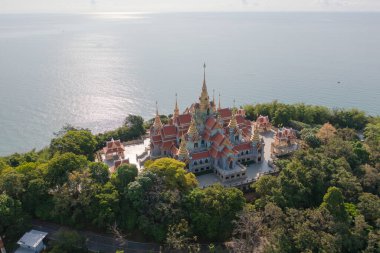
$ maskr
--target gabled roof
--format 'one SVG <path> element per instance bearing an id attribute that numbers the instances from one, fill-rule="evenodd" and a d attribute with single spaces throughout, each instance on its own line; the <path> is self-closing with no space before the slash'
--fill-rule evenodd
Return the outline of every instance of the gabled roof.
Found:
<path id="1" fill-rule="evenodd" d="M 202 152 L 194 153 L 191 155 L 194 160 L 202 159 L 210 157 L 210 155 L 209 151 L 204 151 Z"/>
<path id="2" fill-rule="evenodd" d="M 224 108 L 219 110 L 218 111 L 218 112 L 221 116 L 221 118 L 228 118 L 232 116 L 232 111 L 228 108 Z"/>
<path id="3" fill-rule="evenodd" d="M 213 146 L 209 151 L 210 155 L 214 158 L 216 158 L 218 153 L 218 152 Z"/>
<path id="4" fill-rule="evenodd" d="M 225 138 L 225 136 L 219 133 L 216 133 L 215 135 L 211 137 L 211 141 L 215 143 L 216 145 L 220 145 L 223 141 Z"/>
<path id="5" fill-rule="evenodd" d="M 109 149 L 117 149 L 124 150 L 124 146 L 121 142 L 120 140 L 116 140 L 112 139 L 111 141 L 107 141 L 106 143 L 106 147 L 102 148 L 106 151 Z"/>
<path id="6" fill-rule="evenodd" d="M 215 127 L 216 121 L 214 117 L 211 117 L 207 119 L 206 124 L 206 128 L 211 129 L 213 129 L 214 125 Z"/>
<path id="7" fill-rule="evenodd" d="M 205 141 L 208 141 L 210 138 L 210 133 L 207 131 L 205 131 L 202 137 Z"/>
<path id="8" fill-rule="evenodd" d="M 239 125 L 242 124 L 246 123 L 245 122 L 245 118 L 241 115 L 236 115 L 236 120 Z"/>
<path id="9" fill-rule="evenodd" d="M 167 150 L 171 149 L 171 148 L 173 145 L 173 141 L 165 141 L 164 143 L 163 141 L 162 148 Z"/>
<path id="10" fill-rule="evenodd" d="M 234 150 L 239 151 L 247 150 L 251 149 L 251 143 L 249 142 L 245 142 L 247 143 L 242 143 L 237 145 L 233 148 Z"/>
<path id="11" fill-rule="evenodd" d="M 162 131 L 165 137 L 166 136 L 174 136 L 172 135 L 176 136 L 177 132 L 177 128 L 175 126 L 171 125 L 165 125 L 162 130 Z"/>
<path id="12" fill-rule="evenodd" d="M 153 142 L 157 142 L 162 141 L 162 139 L 161 135 L 154 135 L 156 136 L 152 136 L 152 138 Z"/>
<path id="13" fill-rule="evenodd" d="M 31 230 L 23 235 L 19 240 L 17 243 L 18 244 L 21 246 L 26 246 L 34 248 L 36 248 L 47 235 L 48 233 L 40 231 L 35 230 Z"/>
<path id="14" fill-rule="evenodd" d="M 259 124 L 264 123 L 269 123 L 269 119 L 268 116 L 264 116 L 260 115 L 257 119 L 256 122 L 261 123 Z"/>
<path id="15" fill-rule="evenodd" d="M 182 114 L 180 115 L 176 118 L 176 120 L 178 125 L 189 124 L 190 124 L 191 120 L 191 115 L 189 114 Z"/>

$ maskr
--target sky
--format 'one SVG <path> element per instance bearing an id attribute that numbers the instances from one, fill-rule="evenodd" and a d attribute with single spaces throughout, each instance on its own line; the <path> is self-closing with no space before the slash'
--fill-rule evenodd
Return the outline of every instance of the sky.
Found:
<path id="1" fill-rule="evenodd" d="M 356 11 L 380 11 L 380 0 L 0 0 L 0 12 L 5 13 L 53 12 L 147 12 L 179 12 L 214 11 L 218 12 L 227 11 L 347 11 L 351 12 Z"/>

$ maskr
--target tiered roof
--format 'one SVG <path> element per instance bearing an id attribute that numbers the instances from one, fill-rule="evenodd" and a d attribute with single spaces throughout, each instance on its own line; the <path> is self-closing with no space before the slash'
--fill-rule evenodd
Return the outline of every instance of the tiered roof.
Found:
<path id="1" fill-rule="evenodd" d="M 114 140 L 112 137 L 111 141 L 107 141 L 106 143 L 106 147 L 103 148 L 103 152 L 106 154 L 115 153 L 123 152 L 125 150 L 124 146 L 121 142 L 120 140 Z"/>

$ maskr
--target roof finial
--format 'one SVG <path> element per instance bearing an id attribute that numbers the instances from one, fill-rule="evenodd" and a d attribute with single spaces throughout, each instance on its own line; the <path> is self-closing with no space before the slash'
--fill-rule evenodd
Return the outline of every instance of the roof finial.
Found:
<path id="1" fill-rule="evenodd" d="M 178 117 L 179 113 L 178 103 L 177 94 L 176 92 L 175 94 L 176 100 L 175 104 L 174 115 L 172 116 L 177 117 Z"/>
<path id="2" fill-rule="evenodd" d="M 157 129 L 162 127 L 162 123 L 158 112 L 158 103 L 156 100 L 156 114 L 155 119 L 153 125 L 154 128 Z"/>
<path id="3" fill-rule="evenodd" d="M 233 103 L 233 109 L 235 110 L 236 107 L 235 102 L 236 102 L 234 98 Z"/>
<path id="4" fill-rule="evenodd" d="M 219 96 L 218 109 L 219 111 L 221 109 L 220 96 L 221 96 L 219 91 Z"/>
<path id="5" fill-rule="evenodd" d="M 215 94 L 215 89 L 213 89 L 213 95 L 212 108 L 214 112 L 216 111 L 216 107 Z"/>
<path id="6" fill-rule="evenodd" d="M 205 62 L 203 66 L 204 70 L 204 74 L 203 87 L 201 88 L 206 89 L 206 84 L 205 73 L 206 65 Z"/>

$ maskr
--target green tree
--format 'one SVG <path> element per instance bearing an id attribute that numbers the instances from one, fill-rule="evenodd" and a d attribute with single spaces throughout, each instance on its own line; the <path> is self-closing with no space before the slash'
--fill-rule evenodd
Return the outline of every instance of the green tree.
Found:
<path id="1" fill-rule="evenodd" d="M 139 229 L 147 236 L 153 238 L 157 241 L 164 241 L 167 233 L 168 226 L 177 222 L 185 216 L 182 208 L 183 198 L 183 194 L 176 188 L 173 189 L 169 188 L 165 178 L 157 174 L 150 171 L 145 171 L 138 176 L 135 181 L 129 184 L 126 194 L 128 200 L 132 208 L 131 212 L 136 211 L 137 217 L 136 223 Z M 132 224 L 128 220 L 126 223 Z"/>
<path id="2" fill-rule="evenodd" d="M 245 200 L 241 191 L 235 188 L 225 188 L 218 184 L 202 189 L 196 188 L 188 195 L 187 202 L 187 208 L 192 226 L 194 232 L 201 238 L 209 240 L 224 240 L 228 238 L 232 230 L 232 221 L 236 218 L 238 213 L 244 208 Z"/>
<path id="3" fill-rule="evenodd" d="M 368 146 L 370 151 L 370 157 L 374 165 L 379 164 L 380 164 L 380 122 L 375 122 L 373 123 L 369 123 L 365 128 L 364 134 L 365 136 L 365 142 Z"/>
<path id="4" fill-rule="evenodd" d="M 196 244 L 197 239 L 196 236 L 192 236 L 192 234 L 190 230 L 190 228 L 187 221 L 183 219 L 181 219 L 181 221 L 177 224 L 173 225 L 169 225 L 168 234 L 167 232 L 166 241 L 169 249 L 187 251 L 185 252 L 193 253 L 200 252 L 200 246 L 197 242 Z"/>
<path id="5" fill-rule="evenodd" d="M 85 170 L 82 172 L 74 171 L 68 175 L 68 180 L 53 193 L 54 208 L 52 211 L 52 216 L 60 223 L 79 227 L 95 219 L 96 216 L 95 209 L 91 208 L 92 204 L 95 200 L 98 189 L 90 177 L 89 172 Z"/>
<path id="6" fill-rule="evenodd" d="M 129 114 L 127 118 L 125 119 L 124 124 L 126 126 L 130 128 L 130 129 L 136 136 L 137 137 L 145 134 L 144 121 L 144 119 L 140 116 Z"/>
<path id="7" fill-rule="evenodd" d="M 185 164 L 177 160 L 169 158 L 162 158 L 156 160 L 152 162 L 148 162 L 145 166 L 146 166 L 146 170 L 153 172 L 161 177 L 165 178 L 165 182 L 170 189 L 178 189 L 185 192 L 190 190 L 196 187 L 198 183 L 194 174 L 192 173 L 187 173 L 185 169 Z"/>
<path id="8" fill-rule="evenodd" d="M 108 227 L 116 221 L 116 217 L 119 212 L 119 194 L 116 188 L 109 182 L 104 185 L 100 187 L 99 193 L 95 195 L 95 199 L 94 204 L 91 208 L 93 213 L 95 217 L 93 221 L 94 224 L 101 228 Z M 123 213 L 120 215 L 128 215 Z"/>
<path id="9" fill-rule="evenodd" d="M 133 182 L 137 176 L 138 174 L 138 170 L 136 166 L 132 164 L 123 164 L 119 166 L 114 174 L 111 176 L 112 182 L 118 189 L 120 193 L 124 192 L 129 183 Z"/>
<path id="10" fill-rule="evenodd" d="M 347 220 L 348 216 L 344 204 L 344 199 L 342 193 L 340 189 L 336 187 L 329 187 L 326 194 L 324 195 L 323 200 L 321 207 L 325 208 L 331 213 L 333 217 L 340 221 L 344 221 Z"/>
<path id="11" fill-rule="evenodd" d="M 64 229 L 60 229 L 60 230 L 56 232 L 54 236 L 56 239 L 52 244 L 52 249 L 49 251 L 52 253 L 82 253 L 87 252 L 87 249 L 85 243 L 86 242 L 84 237 L 79 234 L 78 232 Z"/>
<path id="12" fill-rule="evenodd" d="M 94 154 L 97 143 L 95 138 L 90 131 L 86 130 L 68 130 L 63 136 L 52 139 L 50 146 L 50 150 L 52 154 L 57 152 L 61 154 L 70 152 L 78 155 L 82 155 L 86 156 L 90 160 L 94 160 Z"/>
<path id="13" fill-rule="evenodd" d="M 364 216 L 366 220 L 370 224 L 379 226 L 380 224 L 380 198 L 376 195 L 369 193 L 363 193 L 359 198 L 359 202 L 357 206 L 360 211 Z"/>
<path id="14" fill-rule="evenodd" d="M 107 165 L 103 163 L 99 162 L 93 162 L 89 164 L 89 170 L 91 177 L 96 183 L 105 184 L 109 179 L 109 170 Z"/>
<path id="15" fill-rule="evenodd" d="M 9 243 L 14 242 L 20 235 L 24 230 L 27 225 L 27 222 L 25 218 L 24 214 L 22 210 L 20 201 L 16 200 L 12 198 L 6 194 L 2 193 L 0 196 L 0 234 L 3 238 L 6 245 Z"/>
<path id="16" fill-rule="evenodd" d="M 63 184 L 67 181 L 69 173 L 76 171 L 80 171 L 87 167 L 88 162 L 84 156 L 76 155 L 72 153 L 66 153 L 53 157 L 48 163 L 47 168 L 47 172 L 46 176 L 47 182 L 49 182 L 51 186 L 58 186 Z"/>
<path id="17" fill-rule="evenodd" d="M 367 164 L 368 165 L 363 165 L 361 168 L 362 174 L 363 174 L 361 178 L 361 183 L 365 191 L 368 192 L 375 194 L 380 195 L 380 172 L 375 168 Z"/>
<path id="18" fill-rule="evenodd" d="M 25 191 L 24 182 L 24 176 L 21 174 L 16 172 L 13 168 L 10 168 L 3 171 L 0 176 L 0 193 L 3 192 L 7 194 L 9 196 L 15 199 L 21 199 L 22 196 Z"/>

